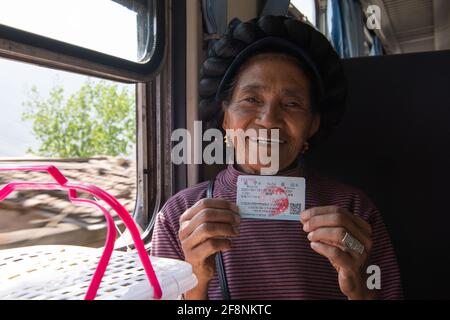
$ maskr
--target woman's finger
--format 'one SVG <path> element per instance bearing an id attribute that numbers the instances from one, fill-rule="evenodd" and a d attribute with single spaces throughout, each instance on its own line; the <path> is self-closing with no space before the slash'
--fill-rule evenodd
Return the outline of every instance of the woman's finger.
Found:
<path id="1" fill-rule="evenodd" d="M 329 206 L 324 206 L 314 207 L 307 209 L 300 213 L 301 222 L 303 223 L 307 222 L 310 218 L 314 216 L 332 213 L 336 213 L 340 211 L 341 209 L 340 207 L 333 205 Z"/>
<path id="2" fill-rule="evenodd" d="M 231 237 L 235 237 L 239 235 L 238 229 L 234 227 L 229 224 L 213 222 L 207 222 L 198 226 L 191 234 L 191 235 L 181 242 L 184 247 L 189 250 L 194 248 L 203 242 L 211 238 Z"/>
<path id="3" fill-rule="evenodd" d="M 203 261 L 212 255 L 218 252 L 227 250 L 231 248 L 231 240 L 223 238 L 212 238 L 205 241 L 194 248 L 189 252 L 191 259 L 198 261 Z"/>
<path id="4" fill-rule="evenodd" d="M 347 232 L 345 228 L 339 227 L 321 227 L 312 232 L 308 233 L 307 238 L 312 242 L 325 242 L 331 244 L 335 246 L 343 246 L 342 240 Z"/>
<path id="5" fill-rule="evenodd" d="M 350 255 L 346 252 L 334 246 L 318 242 L 311 242 L 311 248 L 316 252 L 329 259 L 333 266 L 339 270 L 339 268 L 342 268 L 351 270 L 355 268 L 355 262 Z"/>
<path id="6" fill-rule="evenodd" d="M 182 222 L 180 226 L 179 236 L 180 240 L 183 240 L 189 236 L 197 227 L 203 223 L 208 222 L 215 222 L 226 223 L 235 226 L 239 225 L 240 221 L 239 215 L 230 210 L 224 209 L 220 209 L 206 208 L 208 209 L 203 209 L 196 214 L 191 220 Z"/>
<path id="7" fill-rule="evenodd" d="M 303 211 L 300 215 L 302 223 L 306 223 L 309 219 L 315 216 L 328 214 L 333 213 L 338 213 L 347 214 L 352 217 L 352 219 L 357 226 L 365 231 L 370 235 L 372 234 L 372 229 L 369 223 L 362 218 L 358 216 L 353 214 L 346 209 L 338 206 L 333 205 L 329 206 L 314 207 Z"/>
<path id="8" fill-rule="evenodd" d="M 365 265 L 368 257 L 367 250 L 365 249 L 362 254 L 348 248 L 344 244 L 341 240 L 345 235 L 346 230 L 342 228 L 320 228 L 308 234 L 308 239 L 312 242 L 318 242 L 333 246 L 347 253 L 354 261 L 355 266 L 360 266 L 360 267 Z"/>
<path id="9" fill-rule="evenodd" d="M 205 198 L 200 200 L 187 210 L 180 216 L 180 225 L 185 221 L 191 220 L 197 213 L 203 209 L 208 208 L 223 209 L 227 209 L 236 213 L 240 212 L 236 204 L 232 202 L 223 199 L 215 198 Z"/>
<path id="10" fill-rule="evenodd" d="M 311 217 L 303 226 L 304 231 L 309 233 L 314 231 L 320 228 L 327 227 L 336 227 L 345 229 L 348 233 L 357 239 L 365 245 L 366 249 L 370 251 L 372 242 L 371 240 L 371 236 L 369 235 L 355 224 L 351 216 L 347 214 L 337 213 L 328 214 L 318 215 Z M 342 240 L 345 235 L 345 232 L 344 234 L 340 240 Z"/>
<path id="11" fill-rule="evenodd" d="M 370 251 L 372 243 L 370 237 L 359 230 L 348 231 L 345 227 L 320 227 L 309 233 L 307 237 L 312 242 L 325 242 L 340 247 L 345 247 L 342 241 L 347 233 L 351 234 L 354 237 L 364 245 L 365 249 Z"/>

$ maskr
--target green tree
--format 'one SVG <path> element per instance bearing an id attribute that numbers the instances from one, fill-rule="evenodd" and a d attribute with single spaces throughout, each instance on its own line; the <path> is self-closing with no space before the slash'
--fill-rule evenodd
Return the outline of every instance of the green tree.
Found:
<path id="1" fill-rule="evenodd" d="M 41 97 L 36 86 L 33 86 L 28 98 L 24 104 L 26 108 L 22 115 L 23 121 L 32 121 L 32 131 L 35 137 L 40 143 L 38 150 L 28 149 L 29 153 L 45 157 L 89 157 L 99 155 L 108 155 L 112 156 L 127 155 L 132 149 L 135 142 L 136 125 L 135 100 L 134 95 L 129 93 L 127 88 L 118 89 L 117 84 L 108 84 L 104 81 L 95 84 L 88 79 L 78 91 L 65 100 L 64 95 L 64 90 L 62 86 L 54 86 L 46 100 Z"/>

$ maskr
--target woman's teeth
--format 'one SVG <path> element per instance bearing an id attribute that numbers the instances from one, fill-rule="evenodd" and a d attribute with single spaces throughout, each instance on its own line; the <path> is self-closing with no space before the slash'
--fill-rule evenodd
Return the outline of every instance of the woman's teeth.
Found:
<path id="1" fill-rule="evenodd" d="M 276 144 L 281 144 L 285 143 L 285 141 L 280 139 L 273 139 L 261 138 L 249 137 L 249 138 L 251 141 L 259 143 L 264 145 L 273 144 L 278 143 Z"/>

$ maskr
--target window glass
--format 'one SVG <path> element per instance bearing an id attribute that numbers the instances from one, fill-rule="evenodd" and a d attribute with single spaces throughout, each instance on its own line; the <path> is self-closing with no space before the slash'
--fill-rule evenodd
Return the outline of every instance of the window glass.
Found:
<path id="1" fill-rule="evenodd" d="M 70 180 L 97 185 L 117 198 L 132 215 L 136 204 L 136 118 L 135 85 L 123 84 L 35 66 L 23 63 L 0 59 L 0 93 L 0 166 L 32 164 L 53 164 Z M 0 249 L 48 243 L 96 246 L 102 246 L 106 235 L 105 222 L 102 212 L 93 209 L 72 204 L 68 201 L 66 192 L 52 191 L 17 191 L 0 203 Z M 10 181 L 53 181 L 47 173 L 0 172 L 0 188 Z M 120 219 L 115 215 L 116 222 L 120 225 Z"/>
<path id="2" fill-rule="evenodd" d="M 300 13 L 304 15 L 309 22 L 314 26 L 317 26 L 316 21 L 316 7 L 315 0 L 291 0 L 291 5 L 297 9 Z"/>
<path id="3" fill-rule="evenodd" d="M 144 63 L 150 59 L 154 39 L 152 17 L 151 1 L 137 0 L 32 0 L 17 0 L 13 1 L 0 1 L 0 24 L 40 35 L 135 62 Z"/>

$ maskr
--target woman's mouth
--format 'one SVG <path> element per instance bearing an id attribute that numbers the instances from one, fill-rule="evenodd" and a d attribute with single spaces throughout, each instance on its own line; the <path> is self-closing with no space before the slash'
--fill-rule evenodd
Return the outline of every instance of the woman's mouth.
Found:
<path id="1" fill-rule="evenodd" d="M 284 144 L 286 141 L 282 139 L 272 139 L 260 137 L 249 137 L 249 139 L 250 141 L 264 145 L 275 144 Z"/>

